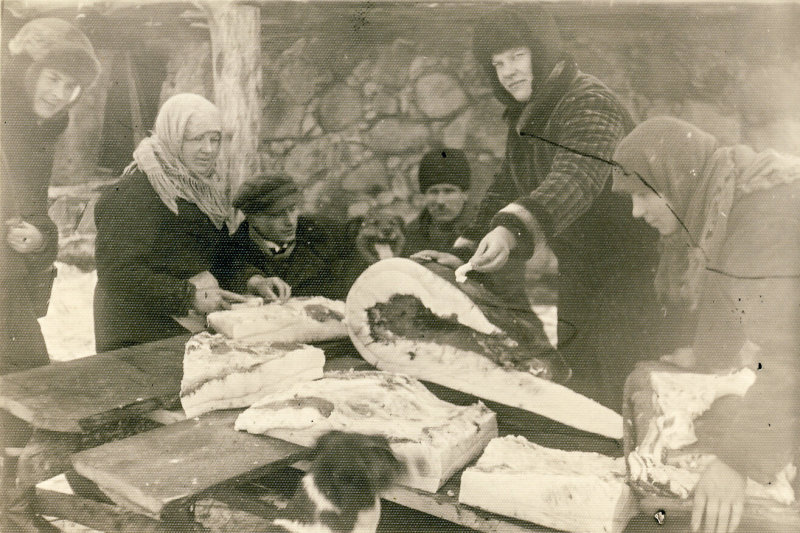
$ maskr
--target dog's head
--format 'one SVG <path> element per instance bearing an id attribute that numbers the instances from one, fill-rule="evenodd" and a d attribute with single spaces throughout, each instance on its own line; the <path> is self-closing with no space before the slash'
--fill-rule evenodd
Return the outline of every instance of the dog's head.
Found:
<path id="1" fill-rule="evenodd" d="M 395 457 L 386 438 L 382 436 L 372 436 L 336 431 L 332 431 L 319 438 L 315 450 L 315 458 L 310 469 L 317 486 L 338 508 L 360 510 L 373 506 L 376 498 L 381 492 L 391 486 L 394 481 L 405 472 L 405 465 Z"/>
<path id="2" fill-rule="evenodd" d="M 356 248 L 361 256 L 370 263 L 389 257 L 396 257 L 401 255 L 405 244 L 404 222 L 401 216 L 386 206 L 379 206 L 371 209 L 364 217 L 356 239 Z"/>

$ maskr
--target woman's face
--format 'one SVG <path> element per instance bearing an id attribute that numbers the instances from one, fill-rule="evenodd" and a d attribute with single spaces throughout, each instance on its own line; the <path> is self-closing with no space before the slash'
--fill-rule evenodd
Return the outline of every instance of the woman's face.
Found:
<path id="1" fill-rule="evenodd" d="M 192 174 L 198 177 L 208 177 L 213 173 L 221 145 L 221 132 L 217 130 L 212 130 L 192 117 L 186 127 L 181 147 L 180 159 Z"/>
<path id="2" fill-rule="evenodd" d="M 632 204 L 633 202 L 632 215 L 635 218 L 643 218 L 646 223 L 658 230 L 661 235 L 670 235 L 679 229 L 679 221 L 673 213 L 664 197 L 658 195 L 653 192 L 645 192 L 632 194 Z"/>
<path id="3" fill-rule="evenodd" d="M 48 119 L 59 113 L 68 105 L 76 100 L 80 92 L 80 86 L 76 78 L 54 69 L 48 68 L 42 68 L 34 88 L 33 101 L 33 112 L 42 119 Z"/>
<path id="4" fill-rule="evenodd" d="M 531 50 L 527 47 L 520 47 L 507 50 L 501 53 L 492 56 L 492 63 L 497 73 L 498 79 L 502 86 L 519 102 L 527 102 L 530 98 L 532 94 L 532 85 L 533 79 Z"/>

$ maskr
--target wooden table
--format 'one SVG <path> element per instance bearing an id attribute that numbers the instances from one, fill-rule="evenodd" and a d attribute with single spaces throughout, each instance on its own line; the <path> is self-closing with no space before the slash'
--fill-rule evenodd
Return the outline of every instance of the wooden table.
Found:
<path id="1" fill-rule="evenodd" d="M 173 531 L 192 527 L 191 504 L 200 497 L 224 486 L 227 494 L 236 493 L 236 485 L 270 474 L 276 479 L 291 475 L 288 466 L 304 456 L 303 448 L 280 440 L 235 431 L 232 424 L 239 411 L 222 411 L 175 423 L 73 454 L 71 478 L 82 488 L 81 494 L 72 496 L 40 490 L 36 499 L 38 513 L 73 520 L 106 531 Z M 180 386 L 184 345 L 188 335 L 10 375 L 0 378 L 0 406 L 38 428 L 66 432 L 89 432 L 99 424 L 153 411 L 175 404 Z M 436 495 L 404 487 L 395 487 L 384 496 L 386 500 L 477 530 L 491 532 L 552 531 L 535 525 L 458 504 L 459 472 Z M 521 434 L 544 445 L 621 454 L 619 443 L 569 429 L 526 412 L 486 402 L 498 415 L 501 434 Z M 370 366 L 355 357 L 354 348 L 338 344 L 323 346 L 327 353 L 335 352 L 338 356 L 327 360 L 326 370 Z M 430 384 L 431 391 L 444 399 L 461 405 L 475 402 L 475 397 Z M 248 508 L 258 507 L 252 496 L 242 498 Z M 99 492 L 91 478 L 104 488 Z"/>

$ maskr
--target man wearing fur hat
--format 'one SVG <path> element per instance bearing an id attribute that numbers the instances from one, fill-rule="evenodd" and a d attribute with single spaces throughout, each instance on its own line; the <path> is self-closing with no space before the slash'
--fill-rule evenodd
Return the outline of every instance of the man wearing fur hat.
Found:
<path id="1" fill-rule="evenodd" d="M 633 218 L 627 200 L 611 195 L 611 159 L 617 142 L 634 126 L 631 118 L 614 93 L 599 80 L 581 71 L 563 50 L 552 18 L 540 6 L 527 6 L 524 15 L 502 10 L 496 18 L 478 24 L 473 43 L 474 54 L 489 78 L 497 99 L 507 107 L 504 115 L 509 125 L 504 165 L 484 197 L 473 224 L 459 237 L 452 254 L 438 255 L 438 260 L 456 267 L 468 259 L 475 270 L 506 277 L 512 285 L 523 279 L 519 267 L 531 256 L 536 246 L 547 243 L 559 260 L 558 340 L 560 350 L 574 371 L 570 387 L 620 410 L 623 380 L 639 355 L 635 339 L 646 335 L 647 326 L 640 311 L 646 299 L 626 300 L 630 287 L 651 287 L 656 235 Z M 526 18 L 536 25 L 527 26 Z"/>
<path id="2" fill-rule="evenodd" d="M 234 199 L 233 206 L 244 213 L 246 220 L 240 227 L 235 238 L 241 264 L 237 276 L 248 292 L 264 297 L 268 301 L 284 301 L 291 296 L 323 296 L 334 299 L 344 299 L 353 280 L 347 267 L 353 254 L 353 243 L 344 230 L 332 222 L 323 222 L 300 214 L 302 195 L 296 184 L 287 176 L 267 176 L 245 183 Z"/>
<path id="3" fill-rule="evenodd" d="M 58 229 L 48 215 L 48 193 L 55 143 L 69 123 L 68 110 L 85 90 L 93 85 L 101 69 L 89 39 L 72 24 L 58 18 L 40 18 L 28 22 L 2 49 L 2 154 L 0 188 L 0 375 L 49 364 L 47 349 L 37 319 L 46 314 L 55 270 L 53 264 L 58 251 Z M 19 420 L 0 412 L 0 451 L 2 455 L 0 484 L 0 530 L 17 530 L 8 517 L 12 502 L 21 492 L 16 485 L 17 458 L 32 431 Z"/>
<path id="4" fill-rule="evenodd" d="M 403 255 L 407 256 L 423 250 L 449 251 L 458 236 L 466 229 L 468 222 L 468 212 L 466 208 L 467 194 L 470 187 L 471 169 L 463 151 L 455 149 L 435 149 L 425 154 L 420 163 L 418 173 L 419 190 L 425 197 L 425 207 L 418 217 L 411 221 L 405 228 L 406 240 Z"/>
<path id="5" fill-rule="evenodd" d="M 101 69 L 89 39 L 72 24 L 58 18 L 41 18 L 28 22 L 2 49 L 2 181 L 0 185 L 0 288 L 0 374 L 27 369 L 48 363 L 47 350 L 36 319 L 46 313 L 52 279 L 52 266 L 58 250 L 58 230 L 48 215 L 48 193 L 55 143 L 69 123 L 68 111 L 82 93 L 93 84 Z"/>

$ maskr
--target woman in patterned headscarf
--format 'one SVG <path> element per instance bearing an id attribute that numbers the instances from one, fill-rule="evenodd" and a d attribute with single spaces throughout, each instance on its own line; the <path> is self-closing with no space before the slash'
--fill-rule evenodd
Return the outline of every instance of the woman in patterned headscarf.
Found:
<path id="1" fill-rule="evenodd" d="M 126 169 L 120 182 L 101 197 L 94 212 L 97 229 L 96 255 L 98 282 L 95 294 L 95 333 L 98 352 L 182 334 L 187 331 L 175 317 L 185 317 L 193 312 L 200 315 L 230 307 L 230 303 L 242 299 L 239 295 L 222 289 L 231 274 L 225 251 L 236 225 L 230 204 L 228 181 L 216 173 L 216 162 L 220 148 L 222 133 L 219 111 L 211 102 L 196 94 L 177 94 L 164 103 L 156 119 L 152 135 L 141 142 L 133 154 L 134 161 Z"/>
<path id="2" fill-rule="evenodd" d="M 643 219 L 661 233 L 661 258 L 655 282 L 657 291 L 667 305 L 680 306 L 696 325 L 694 345 L 682 358 L 670 361 L 703 373 L 751 366 L 758 379 L 743 398 L 726 399 L 725 410 L 715 421 L 726 438 L 715 439 L 713 452 L 718 460 L 707 468 L 695 490 L 694 529 L 705 520 L 706 530 L 731 531 L 737 526 L 742 511 L 745 477 L 767 484 L 793 459 L 798 441 L 798 387 L 800 375 L 800 158 L 769 151 L 758 153 L 746 146 L 721 147 L 713 136 L 685 122 L 667 116 L 646 120 L 621 141 L 615 153 L 614 191 L 632 195 L 634 216 Z"/>

